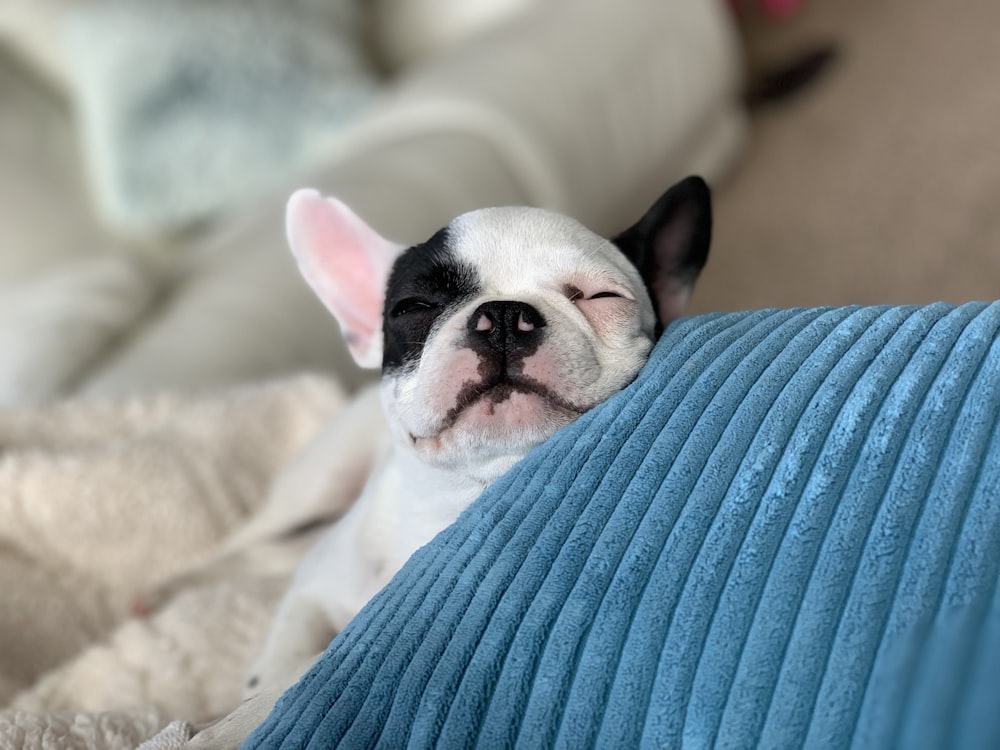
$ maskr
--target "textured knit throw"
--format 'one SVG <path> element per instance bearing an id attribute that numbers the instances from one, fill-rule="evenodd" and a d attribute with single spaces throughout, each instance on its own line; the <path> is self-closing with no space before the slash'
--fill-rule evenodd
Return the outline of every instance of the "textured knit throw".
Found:
<path id="1" fill-rule="evenodd" d="M 386 589 L 376 596 L 247 742 L 250 748 L 674 748 L 1000 748 L 1000 308 L 996 305 L 812 309 L 713 315 L 680 320 L 669 328 L 636 383 L 535 450 L 409 562 Z"/>

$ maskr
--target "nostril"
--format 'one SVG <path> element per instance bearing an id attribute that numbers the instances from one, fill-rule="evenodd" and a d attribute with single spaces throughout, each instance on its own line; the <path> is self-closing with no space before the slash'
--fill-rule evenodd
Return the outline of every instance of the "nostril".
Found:
<path id="1" fill-rule="evenodd" d="M 493 320 L 487 314 L 481 314 L 478 319 L 474 328 L 475 331 L 480 332 L 489 332 L 493 330 L 494 326 Z"/>
<path id="2" fill-rule="evenodd" d="M 529 333 L 534 331 L 539 328 L 545 327 L 546 323 L 545 319 L 539 311 L 534 307 L 525 303 L 516 303 L 515 311 L 517 315 L 516 328 L 517 332 Z"/>

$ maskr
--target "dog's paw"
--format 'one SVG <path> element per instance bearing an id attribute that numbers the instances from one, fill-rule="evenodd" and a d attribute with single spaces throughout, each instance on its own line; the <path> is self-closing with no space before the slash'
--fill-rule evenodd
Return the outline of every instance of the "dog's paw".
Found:
<path id="1" fill-rule="evenodd" d="M 178 594 L 182 590 L 188 586 L 182 578 L 169 580 L 144 591 L 134 594 L 129 605 L 129 612 L 133 617 L 146 618 L 152 615 Z"/>
<path id="2" fill-rule="evenodd" d="M 131 616 L 145 618 L 151 616 L 170 602 L 186 592 L 218 584 L 223 581 L 227 580 L 225 569 L 217 570 L 211 566 L 180 574 L 162 581 L 134 594 L 131 599 L 129 607 Z"/>
<path id="3" fill-rule="evenodd" d="M 185 592 L 246 578 L 241 567 L 242 557 L 229 555 L 216 557 L 207 563 L 165 579 L 133 595 L 130 602 L 130 615 L 141 618 L 148 617 Z"/>

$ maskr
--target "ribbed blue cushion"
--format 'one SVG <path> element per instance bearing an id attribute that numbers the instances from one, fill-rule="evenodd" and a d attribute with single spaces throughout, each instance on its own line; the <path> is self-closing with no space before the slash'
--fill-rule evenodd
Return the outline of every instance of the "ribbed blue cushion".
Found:
<path id="1" fill-rule="evenodd" d="M 997 305 L 814 309 L 712 315 L 680 320 L 669 328 L 637 382 L 530 454 L 407 565 L 335 641 L 315 668 L 290 690 L 246 745 L 253 748 L 673 747 L 1000 748 L 1000 309 Z"/>

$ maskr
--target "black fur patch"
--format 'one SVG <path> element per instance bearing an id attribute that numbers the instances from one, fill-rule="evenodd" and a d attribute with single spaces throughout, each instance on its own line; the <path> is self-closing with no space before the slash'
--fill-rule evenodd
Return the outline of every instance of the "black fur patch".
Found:
<path id="1" fill-rule="evenodd" d="M 449 232 L 446 226 L 424 243 L 410 247 L 396 260 L 388 280 L 383 318 L 384 345 L 383 372 L 392 371 L 420 358 L 429 333 L 441 314 L 478 294 L 481 286 L 478 275 L 473 267 L 458 260 L 449 246 Z"/>

